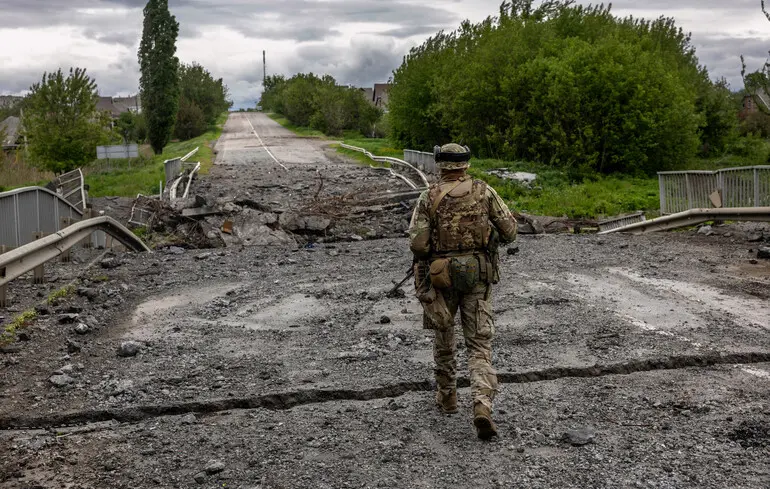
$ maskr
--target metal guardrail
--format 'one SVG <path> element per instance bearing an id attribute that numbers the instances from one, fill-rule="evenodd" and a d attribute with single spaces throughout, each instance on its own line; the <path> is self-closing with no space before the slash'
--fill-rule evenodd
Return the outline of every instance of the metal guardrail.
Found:
<path id="1" fill-rule="evenodd" d="M 362 148 L 349 145 L 343 143 L 340 146 L 346 149 L 363 153 L 364 154 L 375 162 L 386 163 L 402 166 L 407 168 L 414 172 L 420 179 L 424 187 L 428 187 L 429 183 L 427 177 L 420 169 L 405 161 L 391 157 L 377 156 Z M 392 173 L 406 182 L 411 187 L 415 189 L 419 188 L 418 185 L 406 177 L 390 170 Z"/>
<path id="2" fill-rule="evenodd" d="M 433 174 L 437 174 L 438 172 L 433 153 L 423 152 L 414 150 L 404 149 L 404 160 L 409 163 L 415 165 L 423 171 Z"/>
<path id="3" fill-rule="evenodd" d="M 15 248 L 22 246 L 35 240 L 37 235 L 54 233 L 66 227 L 70 222 L 81 220 L 83 212 L 62 196 L 46 188 L 40 187 L 26 187 L 6 192 L 0 193 L 0 246 Z"/>
<path id="4" fill-rule="evenodd" d="M 89 236 L 96 231 L 103 231 L 110 235 L 131 250 L 141 252 L 150 250 L 143 242 L 130 231 L 115 220 L 106 216 L 99 217 L 78 222 L 58 232 L 22 246 L 6 253 L 0 254 L 0 287 L 5 286 L 7 283 L 57 257 Z"/>
<path id="5" fill-rule="evenodd" d="M 87 201 L 87 195 L 85 190 L 83 173 L 80 168 L 70 172 L 60 175 L 46 187 L 54 191 L 81 211 L 86 209 Z"/>
<path id="6" fill-rule="evenodd" d="M 201 162 L 196 162 L 192 168 L 188 170 L 184 170 L 182 174 L 177 177 L 168 187 L 169 197 L 172 201 L 178 198 L 186 198 L 188 197 L 191 184 L 195 176 L 201 167 Z M 186 179 L 186 184 L 184 184 L 184 190 L 181 196 L 178 195 L 178 188 Z"/>
<path id="7" fill-rule="evenodd" d="M 749 207 L 747 208 L 693 209 L 682 212 L 609 230 L 603 231 L 597 234 L 606 234 L 616 232 L 626 232 L 634 234 L 663 231 L 696 225 L 708 221 L 714 220 L 759 221 L 770 222 L 770 207 Z"/>
<path id="8" fill-rule="evenodd" d="M 660 203 L 662 214 L 671 214 L 685 211 L 690 209 L 715 207 L 728 208 L 770 206 L 770 166 L 755 166 L 723 169 L 716 171 L 659 172 Z"/>
<path id="9" fill-rule="evenodd" d="M 636 223 L 645 221 L 646 219 L 644 212 L 638 212 L 631 214 L 612 218 L 604 220 L 598 223 L 599 231 L 602 232 L 609 231 Z"/>

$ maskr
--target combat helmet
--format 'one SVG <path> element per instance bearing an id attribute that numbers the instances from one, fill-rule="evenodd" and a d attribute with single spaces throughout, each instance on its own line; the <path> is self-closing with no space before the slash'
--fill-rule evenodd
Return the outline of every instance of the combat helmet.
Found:
<path id="1" fill-rule="evenodd" d="M 455 143 L 450 143 L 443 146 L 434 146 L 434 159 L 438 168 L 442 170 L 455 170 L 466 169 L 470 167 L 470 163 L 471 153 L 469 148 Z"/>

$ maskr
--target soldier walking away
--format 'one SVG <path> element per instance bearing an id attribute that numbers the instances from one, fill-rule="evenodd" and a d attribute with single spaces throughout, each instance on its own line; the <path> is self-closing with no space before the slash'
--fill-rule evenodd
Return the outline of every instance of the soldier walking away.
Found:
<path id="1" fill-rule="evenodd" d="M 466 172 L 470 165 L 470 149 L 456 143 L 434 148 L 435 161 L 440 171 L 440 179 L 420 196 L 410 224 L 410 246 L 415 258 L 415 283 L 418 297 L 424 308 L 424 328 L 435 330 L 434 356 L 437 387 L 436 402 L 443 413 L 457 413 L 456 352 L 454 318 L 459 308 L 468 357 L 473 403 L 473 422 L 479 438 L 486 440 L 498 435 L 491 415 L 494 397 L 498 389 L 496 373 L 491 364 L 491 352 L 494 328 L 490 298 L 492 285 L 499 281 L 497 246 L 515 241 L 517 222 L 498 194 L 483 181 L 473 179 Z"/>

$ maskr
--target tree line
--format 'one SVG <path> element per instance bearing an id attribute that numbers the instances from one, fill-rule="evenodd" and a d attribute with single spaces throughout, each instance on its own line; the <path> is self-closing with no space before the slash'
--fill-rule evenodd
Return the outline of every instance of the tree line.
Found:
<path id="1" fill-rule="evenodd" d="M 689 36 L 676 26 L 673 19 L 663 17 L 652 21 L 614 17 L 609 6 L 576 6 L 572 0 L 548 0 L 535 7 L 532 0 L 503 1 L 498 15 L 474 24 L 466 21 L 455 32 L 441 32 L 410 51 L 394 74 L 394 84 L 390 91 L 389 114 L 393 139 L 402 146 L 428 150 L 435 144 L 456 141 L 469 145 L 477 156 L 535 161 L 583 174 L 589 172 L 649 173 L 667 169 L 700 153 L 705 155 L 724 150 L 737 125 L 735 101 L 725 81 L 711 82 L 706 69 L 699 64 Z"/>
<path id="2" fill-rule="evenodd" d="M 138 54 L 141 71 L 140 89 L 142 113 L 124 112 L 113 122 L 109 113 L 101 113 L 96 109 L 99 99 L 98 86 L 83 68 L 72 68 L 66 74 L 61 70 L 43 74 L 41 81 L 32 85 L 29 94 L 18 104 L 5 110 L 9 114 L 20 114 L 23 108 L 23 129 L 28 141 L 27 150 L 31 160 L 44 169 L 59 173 L 89 164 L 96 159 L 96 146 L 105 144 L 140 143 L 149 142 L 156 154 L 160 154 L 172 136 L 184 141 L 199 136 L 215 125 L 217 116 L 232 107 L 227 86 L 198 63 L 183 64 L 175 57 L 178 23 L 168 10 L 168 0 L 150 0 L 144 10 L 145 19 L 142 40 Z"/>
<path id="3" fill-rule="evenodd" d="M 346 130 L 353 130 L 367 135 L 373 132 L 382 115 L 382 110 L 369 102 L 360 89 L 338 85 L 333 77 L 326 75 L 319 77 L 312 73 L 306 74 L 300 73 L 288 79 L 281 75 L 269 76 L 265 78 L 265 88 L 260 101 L 263 110 L 267 110 L 283 115 L 293 124 L 318 130 L 328 135 L 339 136 Z"/>

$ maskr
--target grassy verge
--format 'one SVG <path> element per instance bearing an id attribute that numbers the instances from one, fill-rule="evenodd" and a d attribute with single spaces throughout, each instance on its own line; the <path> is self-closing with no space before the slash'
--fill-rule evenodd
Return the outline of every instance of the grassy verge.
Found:
<path id="1" fill-rule="evenodd" d="M 37 317 L 37 313 L 33 308 L 22 313 L 14 318 L 11 323 L 6 326 L 0 334 L 0 346 L 5 346 L 16 341 L 17 332 L 31 325 Z"/>
<path id="2" fill-rule="evenodd" d="M 0 191 L 6 191 L 21 187 L 43 185 L 55 178 L 55 175 L 51 172 L 42 171 L 34 167 L 23 161 L 21 154 L 5 156 L 0 151 Z"/>
<path id="3" fill-rule="evenodd" d="M 268 116 L 285 128 L 290 130 L 299 136 L 306 137 L 314 137 L 326 139 L 328 138 L 323 132 L 307 127 L 297 126 L 293 124 L 286 118 L 280 114 L 272 113 L 267 113 Z"/>
<path id="4" fill-rule="evenodd" d="M 154 155 L 149 158 L 135 160 L 130 166 L 126 163 L 116 162 L 115 166 L 104 171 L 87 171 L 86 182 L 89 186 L 89 194 L 93 197 L 114 196 L 135 197 L 138 193 L 149 194 L 156 194 L 159 190 L 159 183 L 165 179 L 164 161 L 171 158 L 180 157 L 199 147 L 199 152 L 193 157 L 192 161 L 200 161 L 202 166 L 200 173 L 207 174 L 213 165 L 213 154 L 212 145 L 219 137 L 227 117 L 226 112 L 218 118 L 216 126 L 201 136 L 182 142 L 173 142 L 167 145 L 161 155 Z"/>

